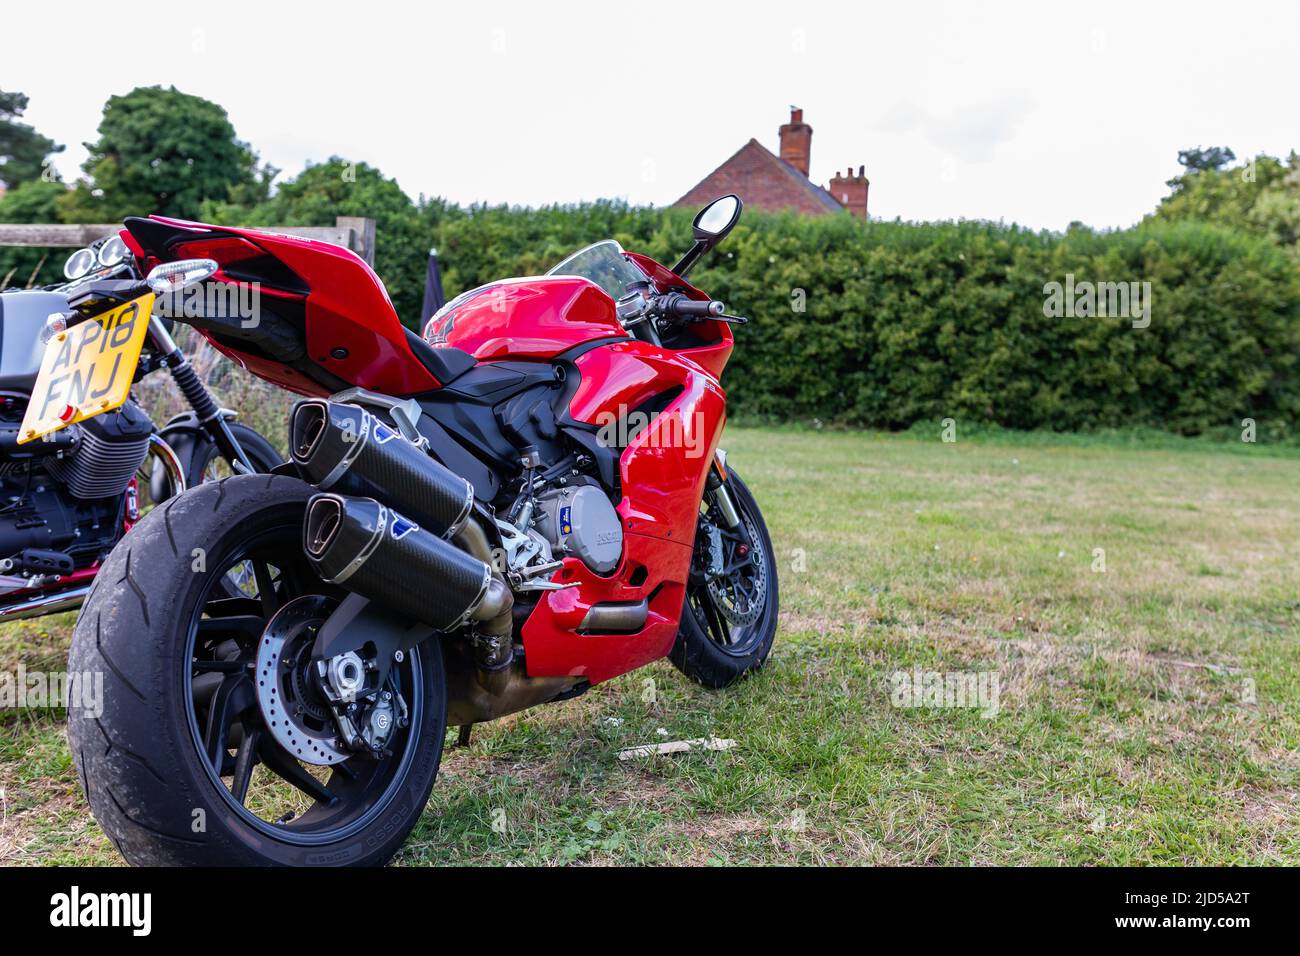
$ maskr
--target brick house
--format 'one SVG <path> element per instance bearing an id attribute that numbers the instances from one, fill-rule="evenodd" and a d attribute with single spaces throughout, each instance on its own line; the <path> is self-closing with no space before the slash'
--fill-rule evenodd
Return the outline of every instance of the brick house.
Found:
<path id="1" fill-rule="evenodd" d="M 677 201 L 676 206 L 699 207 L 720 195 L 734 192 L 749 206 L 770 211 L 790 210 L 803 215 L 823 215 L 846 210 L 860 219 L 866 219 L 869 183 L 862 165 L 854 175 L 851 166 L 842 174 L 837 171 L 825 189 L 809 179 L 812 127 L 804 122 L 801 108 L 792 108 L 790 122 L 779 128 L 779 157 L 753 138 Z"/>

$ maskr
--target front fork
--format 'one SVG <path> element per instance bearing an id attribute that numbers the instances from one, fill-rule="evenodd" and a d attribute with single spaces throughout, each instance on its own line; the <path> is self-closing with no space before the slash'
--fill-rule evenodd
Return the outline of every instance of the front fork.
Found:
<path id="1" fill-rule="evenodd" d="M 738 532 L 748 537 L 726 483 L 726 452 L 719 448 L 715 454 L 706 483 L 707 492 L 712 494 L 714 503 L 724 524 L 729 530 Z"/>
<path id="2" fill-rule="evenodd" d="M 709 516 L 701 513 L 700 531 L 710 537 L 720 532 L 723 549 L 721 566 L 716 566 L 711 544 L 704 543 L 706 550 L 702 552 L 697 532 L 697 548 L 692 570 L 692 584 L 706 584 L 728 573 L 727 568 L 733 566 L 737 559 L 742 563 L 753 559 L 754 551 L 749 529 L 738 512 L 728 484 L 725 451 L 718 449 L 710 466 L 705 486 L 706 501 L 717 516 L 717 526 L 713 525 Z"/>
<path id="3" fill-rule="evenodd" d="M 201 426 L 236 473 L 252 474 L 256 470 L 231 431 L 224 415 L 163 323 L 157 316 L 151 316 L 149 330 L 152 345 L 161 357 L 161 364 L 167 367 L 177 385 L 194 410 Z"/>

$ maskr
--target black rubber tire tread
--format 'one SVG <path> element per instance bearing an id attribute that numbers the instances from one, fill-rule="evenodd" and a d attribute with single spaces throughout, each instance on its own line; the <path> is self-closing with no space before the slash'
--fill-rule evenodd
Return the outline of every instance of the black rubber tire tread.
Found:
<path id="1" fill-rule="evenodd" d="M 768 605 L 760 622 L 763 629 L 762 635 L 749 654 L 742 656 L 729 654 L 717 646 L 697 620 L 687 601 L 684 605 L 678 634 L 669 656 L 670 661 L 686 676 L 704 686 L 717 689 L 729 686 L 748 674 L 761 668 L 767 659 L 776 635 L 779 615 L 779 590 L 775 555 L 767 528 L 757 503 L 749 489 L 734 471 L 729 470 L 727 484 L 736 500 L 737 507 L 751 517 L 758 529 L 767 558 Z"/>
<path id="2" fill-rule="evenodd" d="M 332 844 L 302 846 L 276 840 L 248 824 L 217 791 L 195 747 L 185 709 L 182 656 L 188 627 L 204 587 L 205 575 L 192 571 L 193 548 L 204 548 L 213 559 L 248 534 L 248 528 L 300 523 L 312 486 L 285 476 L 241 475 L 197 486 L 152 511 L 129 532 L 102 567 L 75 629 L 68 663 L 71 673 L 103 673 L 103 712 L 96 718 L 76 709 L 69 711 L 68 736 L 75 764 L 92 811 L 109 839 L 132 865 L 382 865 L 400 848 L 423 810 L 437 774 L 445 730 L 445 680 L 440 646 L 432 640 L 420 648 L 426 694 L 419 747 L 397 792 L 380 815 L 358 833 Z M 196 832 L 200 815 L 206 826 Z"/>

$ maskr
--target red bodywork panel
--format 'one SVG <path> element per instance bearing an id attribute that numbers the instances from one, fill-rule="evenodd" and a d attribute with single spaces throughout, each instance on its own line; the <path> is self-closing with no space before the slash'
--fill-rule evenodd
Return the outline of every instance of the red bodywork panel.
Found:
<path id="1" fill-rule="evenodd" d="M 381 281 L 365 261 L 348 249 L 330 243 L 249 229 L 211 226 L 151 216 L 162 223 L 189 228 L 196 237 L 177 246 L 177 257 L 211 257 L 224 266 L 236 264 L 251 253 L 267 253 L 292 271 L 311 290 L 303 296 L 262 287 L 263 296 L 303 301 L 305 308 L 308 357 L 344 382 L 403 397 L 436 389 L 441 384 L 414 356 L 403 328 Z M 324 394 L 328 390 L 289 367 L 213 342 L 218 349 L 254 373 L 299 393 Z M 216 278 L 235 282 L 219 271 Z M 209 232 L 219 232 L 221 236 L 205 238 Z"/>
<path id="2" fill-rule="evenodd" d="M 625 256 L 640 268 L 661 292 L 676 291 L 684 292 L 690 299 L 701 301 L 712 299 L 709 295 L 655 260 L 641 254 L 625 252 Z"/>
<path id="3" fill-rule="evenodd" d="M 582 278 L 567 276 L 542 276 L 496 282 L 473 291 L 464 302 L 427 326 L 423 334 L 427 343 L 451 345 L 471 354 L 480 361 L 505 358 L 551 358 L 572 347 L 596 339 L 613 337 L 630 338 L 618 321 L 612 299 L 594 283 Z"/>
<path id="4" fill-rule="evenodd" d="M 654 420 L 626 444 L 619 461 L 624 552 L 618 567 L 606 577 L 591 571 L 578 558 L 568 557 L 551 580 L 579 586 L 545 593 L 521 628 L 527 669 L 531 676 L 582 676 L 595 684 L 665 656 L 674 644 L 685 599 L 701 497 L 725 421 L 725 395 L 718 380 L 734 343 L 728 324 L 709 320 L 691 325 L 693 346 L 670 350 L 630 336 L 618 321 L 613 300 L 597 284 L 575 276 L 542 276 L 494 283 L 474 291 L 424 331 L 431 347 L 453 346 L 484 362 L 525 359 L 545 361 L 583 344 L 602 342 L 573 358 L 581 377 L 568 408 L 573 420 L 595 425 L 624 420 L 647 401 L 673 395 Z M 327 243 L 255 231 L 161 220 L 195 234 L 172 246 L 177 257 L 211 257 L 224 267 L 216 278 L 234 282 L 239 261 L 266 254 L 281 262 L 301 283 L 292 289 L 261 289 L 273 309 L 276 300 L 291 302 L 305 314 L 308 358 L 347 383 L 398 396 L 426 393 L 441 385 L 415 356 L 380 280 L 357 255 Z M 650 604 L 647 625 L 636 634 L 582 634 L 577 631 L 593 604 L 645 600 Z M 324 394 L 325 387 L 286 365 L 243 352 L 228 344 L 216 347 L 257 375 L 299 393 Z M 660 291 L 680 291 L 697 300 L 709 297 L 650 258 L 628 254 Z"/>
<path id="5" fill-rule="evenodd" d="M 725 396 L 714 375 L 682 355 L 637 340 L 597 347 L 578 358 L 583 380 L 570 406 L 574 418 L 596 424 L 604 413 L 622 418 L 638 399 L 678 387 L 682 391 L 627 447 L 619 460 L 623 498 L 617 509 L 624 528 L 624 554 L 620 565 L 609 578 L 594 574 L 578 559 L 568 558 L 552 580 L 581 582 L 577 588 L 545 593 L 521 630 L 529 675 L 583 676 L 595 684 L 665 656 L 672 647 L 684 603 L 701 497 L 725 421 Z M 651 611 L 645 628 L 633 635 L 578 634 L 576 630 L 593 604 L 612 601 L 637 601 L 648 597 Z M 645 578 L 638 587 L 629 582 L 641 573 Z"/>

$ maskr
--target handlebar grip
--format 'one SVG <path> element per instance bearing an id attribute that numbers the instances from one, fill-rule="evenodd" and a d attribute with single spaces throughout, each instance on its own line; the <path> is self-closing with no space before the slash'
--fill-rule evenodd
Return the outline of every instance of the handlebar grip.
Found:
<path id="1" fill-rule="evenodd" d="M 710 318 L 722 315 L 725 311 L 725 306 L 723 302 L 715 300 L 698 301 L 685 298 L 679 294 L 671 298 L 666 311 L 684 318 Z"/>

